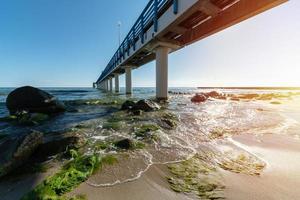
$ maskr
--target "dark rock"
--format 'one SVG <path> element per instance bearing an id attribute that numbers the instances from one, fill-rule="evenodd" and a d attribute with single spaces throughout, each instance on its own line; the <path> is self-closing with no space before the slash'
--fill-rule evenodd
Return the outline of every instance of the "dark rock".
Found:
<path id="1" fill-rule="evenodd" d="M 151 100 L 147 100 L 146 99 L 138 101 L 132 109 L 135 110 L 141 110 L 147 112 L 157 110 L 161 109 L 160 108 L 160 106 L 155 102 Z"/>
<path id="2" fill-rule="evenodd" d="M 207 97 L 202 94 L 197 94 L 193 97 L 192 97 L 191 101 L 195 103 L 201 103 L 206 101 L 207 99 Z"/>
<path id="3" fill-rule="evenodd" d="M 49 157 L 68 151 L 66 150 L 74 149 L 78 149 L 84 145 L 85 144 L 85 140 L 81 137 L 77 136 L 59 136 L 59 137 L 48 139 L 50 141 L 44 142 L 45 143 L 39 145 L 32 158 L 37 160 L 39 161 L 43 161 L 47 160 Z"/>
<path id="4" fill-rule="evenodd" d="M 19 112 L 26 111 L 30 113 L 41 113 L 50 114 L 57 113 L 65 111 L 65 107 L 63 103 L 60 102 L 51 95 L 48 93 L 42 90 L 30 86 L 26 86 L 24 87 L 18 88 L 11 92 L 8 96 L 6 102 L 7 107 L 11 114 L 13 115 Z"/>
<path id="5" fill-rule="evenodd" d="M 132 113 L 133 115 L 138 116 L 142 115 L 143 111 L 141 110 L 133 110 Z"/>
<path id="6" fill-rule="evenodd" d="M 33 132 L 25 136 L 18 138 L 10 138 L 5 140 L 4 142 L 0 143 L 0 177 L 1 177 L 7 174 L 16 168 L 24 164 L 36 149 L 43 141 L 43 134 L 39 132 Z"/>
<path id="7" fill-rule="evenodd" d="M 133 101 L 128 100 L 126 101 L 122 104 L 121 110 L 130 110 L 135 106 L 135 102 Z"/>
<path id="8" fill-rule="evenodd" d="M 162 123 L 163 121 L 163 126 L 168 129 L 173 129 L 177 126 L 177 122 L 176 124 L 175 120 L 170 119 L 166 118 L 161 119 Z"/>
<path id="9" fill-rule="evenodd" d="M 131 140 L 127 138 L 125 139 L 123 139 L 114 143 L 115 146 L 121 149 L 130 149 L 134 148 L 134 142 Z"/>
<path id="10" fill-rule="evenodd" d="M 210 91 L 212 92 L 204 93 L 202 94 L 208 98 L 210 97 L 213 98 L 218 98 L 219 96 L 223 96 L 222 95 L 215 91 Z"/>

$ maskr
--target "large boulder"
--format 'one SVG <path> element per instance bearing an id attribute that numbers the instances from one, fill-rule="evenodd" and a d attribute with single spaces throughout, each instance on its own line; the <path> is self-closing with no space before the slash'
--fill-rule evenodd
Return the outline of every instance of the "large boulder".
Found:
<path id="1" fill-rule="evenodd" d="M 200 103 L 204 102 L 208 99 L 205 95 L 201 94 L 196 94 L 196 95 L 192 97 L 191 101 L 194 103 Z"/>
<path id="2" fill-rule="evenodd" d="M 43 141 L 43 134 L 35 131 L 23 137 L 11 138 L 5 139 L 4 141 L 0 143 L 0 177 L 1 177 L 7 174 L 18 167 L 19 167 L 26 162 L 37 148 Z"/>
<path id="3" fill-rule="evenodd" d="M 77 135 L 71 136 L 66 136 L 62 135 L 62 136 L 55 137 L 53 138 L 45 139 L 44 143 L 40 144 L 33 155 L 32 158 L 38 161 L 44 161 L 55 155 L 66 152 L 67 150 L 74 149 L 78 149 L 85 145 L 86 142 L 83 137 Z"/>
<path id="4" fill-rule="evenodd" d="M 133 101 L 128 100 L 126 101 L 122 104 L 121 110 L 130 110 L 135 106 L 135 102 Z"/>
<path id="5" fill-rule="evenodd" d="M 148 100 L 144 99 L 139 101 L 134 105 L 132 109 L 135 110 L 141 110 L 147 112 L 157 110 L 161 109 L 160 108 L 160 106 L 155 102 L 151 100 Z"/>
<path id="6" fill-rule="evenodd" d="M 55 97 L 48 93 L 42 90 L 29 86 L 24 86 L 26 87 L 21 87 L 16 89 L 9 94 L 6 101 L 6 105 L 11 114 L 14 115 L 20 112 L 26 111 L 30 113 L 41 113 L 50 114 L 57 113 L 65 111 L 65 107 L 63 103 L 57 100 Z"/>

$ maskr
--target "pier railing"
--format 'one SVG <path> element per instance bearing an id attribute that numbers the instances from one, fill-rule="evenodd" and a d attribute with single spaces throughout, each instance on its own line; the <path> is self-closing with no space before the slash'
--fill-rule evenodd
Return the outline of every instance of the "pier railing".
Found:
<path id="1" fill-rule="evenodd" d="M 116 69 L 117 66 L 121 63 L 122 59 L 126 59 L 125 58 L 126 53 L 129 57 L 130 52 L 130 48 L 133 48 L 134 52 L 136 49 L 136 43 L 140 38 L 143 45 L 145 37 L 145 32 L 154 24 L 154 31 L 157 32 L 158 28 L 158 19 L 162 12 L 164 8 L 168 6 L 173 4 L 175 13 L 177 12 L 178 0 L 150 0 L 145 8 L 142 12 L 137 20 L 115 53 L 97 81 L 97 83 L 102 81 L 106 76 Z"/>

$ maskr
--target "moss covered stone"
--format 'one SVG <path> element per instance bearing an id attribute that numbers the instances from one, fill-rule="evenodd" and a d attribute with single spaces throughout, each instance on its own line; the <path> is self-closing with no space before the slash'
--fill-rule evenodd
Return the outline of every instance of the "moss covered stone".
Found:
<path id="1" fill-rule="evenodd" d="M 34 189 L 23 197 L 22 200 L 58 200 L 71 199 L 63 196 L 63 195 L 70 191 L 83 182 L 104 164 L 113 164 L 115 160 L 111 157 L 106 157 L 100 158 L 97 154 L 91 155 L 86 156 L 86 155 L 81 156 L 77 154 L 73 154 L 74 157 L 73 160 L 68 163 L 57 173 L 53 176 L 50 177 L 45 180 Z"/>
<path id="2" fill-rule="evenodd" d="M 156 141 L 159 140 L 159 136 L 157 135 L 156 131 L 160 130 L 160 127 L 154 124 L 143 124 L 143 125 L 136 127 L 135 128 L 134 133 L 137 138 L 148 139 Z"/>
<path id="3" fill-rule="evenodd" d="M 186 161 L 174 164 L 169 165 L 168 167 L 171 173 L 171 176 L 167 178 L 171 188 L 174 192 L 192 193 L 196 195 L 201 199 L 223 199 L 224 197 L 223 192 L 224 186 L 221 182 L 218 176 L 217 169 L 211 164 L 207 163 L 203 160 L 202 160 L 201 156 L 196 155 L 192 158 Z"/>
<path id="4" fill-rule="evenodd" d="M 122 123 L 120 122 L 107 122 L 103 124 L 103 129 L 106 129 L 111 130 L 109 129 L 117 131 L 121 129 L 122 125 Z"/>
<path id="5" fill-rule="evenodd" d="M 224 156 L 224 158 L 220 163 L 219 161 L 219 165 L 222 169 L 230 171 L 236 173 L 241 173 L 249 175 L 260 175 L 265 167 L 266 165 L 255 157 L 253 156 L 242 153 L 232 157 L 228 156 Z"/>

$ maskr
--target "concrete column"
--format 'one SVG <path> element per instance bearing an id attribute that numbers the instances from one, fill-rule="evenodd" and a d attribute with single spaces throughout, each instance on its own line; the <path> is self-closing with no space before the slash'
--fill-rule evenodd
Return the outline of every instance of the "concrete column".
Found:
<path id="1" fill-rule="evenodd" d="M 109 91 L 109 89 L 108 80 L 105 80 L 105 90 L 108 91 Z"/>
<path id="2" fill-rule="evenodd" d="M 118 93 L 119 93 L 120 90 L 119 85 L 119 74 L 114 74 L 115 82 L 115 92 Z"/>
<path id="3" fill-rule="evenodd" d="M 131 67 L 126 67 L 125 69 L 126 83 L 125 81 L 126 85 L 126 94 L 132 94 L 132 78 L 131 71 L 132 71 Z"/>
<path id="4" fill-rule="evenodd" d="M 109 79 L 109 91 L 112 92 L 113 92 L 113 81 L 111 76 Z"/>
<path id="5" fill-rule="evenodd" d="M 170 48 L 161 46 L 156 49 L 156 98 L 162 100 L 166 100 L 168 97 L 168 55 L 170 51 Z"/>

